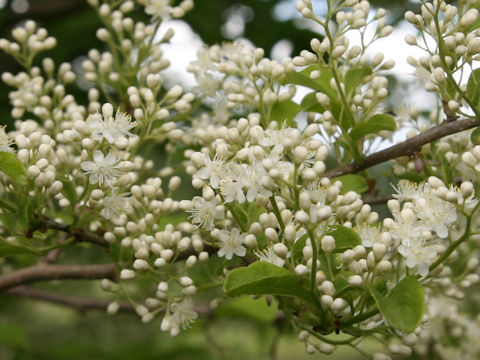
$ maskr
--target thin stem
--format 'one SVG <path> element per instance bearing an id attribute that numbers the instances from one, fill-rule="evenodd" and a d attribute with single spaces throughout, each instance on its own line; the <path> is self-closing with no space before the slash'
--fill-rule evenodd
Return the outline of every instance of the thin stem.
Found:
<path id="1" fill-rule="evenodd" d="M 276 202 L 275 195 L 272 195 L 270 198 L 273 210 L 282 231 L 283 233 L 285 230 L 285 226 L 279 210 L 278 206 Z"/>

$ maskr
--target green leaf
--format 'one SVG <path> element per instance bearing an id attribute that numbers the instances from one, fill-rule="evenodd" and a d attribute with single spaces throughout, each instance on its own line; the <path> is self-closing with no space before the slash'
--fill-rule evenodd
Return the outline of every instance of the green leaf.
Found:
<path id="1" fill-rule="evenodd" d="M 451 164 L 446 157 L 444 153 L 439 153 L 439 157 L 441 161 L 444 172 L 444 180 L 446 184 L 453 184 L 454 174 Z"/>
<path id="2" fill-rule="evenodd" d="M 0 257 L 13 256 L 23 254 L 32 254 L 39 255 L 39 252 L 29 248 L 17 245 L 11 244 L 0 244 Z"/>
<path id="3" fill-rule="evenodd" d="M 303 256 L 303 248 L 305 247 L 307 238 L 309 237 L 308 233 L 307 233 L 303 235 L 298 239 L 296 240 L 293 246 L 293 255 L 294 259 L 301 259 Z"/>
<path id="4" fill-rule="evenodd" d="M 409 333 L 416 329 L 422 320 L 425 304 L 424 295 L 424 291 L 422 287 L 415 276 L 411 275 L 401 280 L 388 296 L 383 295 L 373 286 L 368 287 L 380 311 L 386 320 L 394 327 L 404 333 Z"/>
<path id="5" fill-rule="evenodd" d="M 470 136 L 471 142 L 475 145 L 480 145 L 480 127 L 478 127 L 474 129 Z"/>
<path id="6" fill-rule="evenodd" d="M 478 106 L 480 103 L 480 68 L 476 68 L 478 69 L 473 70 L 468 80 L 467 85 L 466 91 L 468 96 L 475 106 Z"/>
<path id="7" fill-rule="evenodd" d="M 394 119 L 390 115 L 384 114 L 376 114 L 366 121 L 359 124 L 354 127 L 351 132 L 350 135 L 353 140 L 357 140 L 369 134 L 376 134 L 381 131 L 387 130 L 388 131 L 394 131 L 396 128 L 396 123 Z"/>
<path id="8" fill-rule="evenodd" d="M 276 306 L 267 306 L 265 299 L 259 299 L 255 300 L 249 297 L 241 297 L 223 303 L 221 307 L 215 311 L 215 316 L 224 316 L 229 318 L 236 317 L 242 319 L 250 319 L 262 323 L 270 323 L 274 320 L 277 313 Z"/>
<path id="9" fill-rule="evenodd" d="M 19 185 L 27 185 L 27 176 L 25 168 L 21 162 L 17 158 L 14 154 L 7 152 L 0 152 L 0 171 L 4 173 L 6 176 L 10 178 L 13 183 Z"/>
<path id="10" fill-rule="evenodd" d="M 77 203 L 76 202 L 77 194 L 76 195 L 75 187 L 73 181 L 66 176 L 61 176 L 57 177 L 57 179 L 62 182 L 63 187 L 61 192 L 64 197 L 69 201 L 72 206 Z"/>
<path id="11" fill-rule="evenodd" d="M 8 200 L 7 199 L 7 194 L 2 194 L 2 195 L 0 198 L 0 208 L 1 208 L 5 211 L 12 212 L 16 212 L 17 210 L 17 205 L 15 202 Z"/>
<path id="12" fill-rule="evenodd" d="M 343 252 L 356 246 L 362 244 L 362 241 L 359 235 L 353 230 L 349 228 L 342 226 L 337 226 L 328 232 L 328 234 L 334 237 L 336 246 L 334 252 Z"/>
<path id="13" fill-rule="evenodd" d="M 0 220 L 3 224 L 10 232 L 12 235 L 17 233 L 17 215 L 13 213 L 0 213 Z"/>
<path id="14" fill-rule="evenodd" d="M 302 107 L 296 103 L 290 100 L 284 100 L 286 101 L 276 102 L 273 106 L 270 115 L 270 120 L 276 120 L 281 125 L 285 123 L 288 127 L 294 125 L 294 119 L 298 113 L 302 110 Z"/>
<path id="15" fill-rule="evenodd" d="M 318 102 L 316 98 L 315 92 L 312 92 L 308 94 L 302 99 L 301 105 L 300 105 L 304 111 L 322 113 L 327 110 L 327 109 L 320 104 Z"/>
<path id="16" fill-rule="evenodd" d="M 341 194 L 345 194 L 349 191 L 354 191 L 358 193 L 362 193 L 368 191 L 368 186 L 366 180 L 361 176 L 352 174 L 348 174 L 332 179 L 332 183 L 336 181 L 341 181 L 343 185 L 341 192 Z"/>
<path id="17" fill-rule="evenodd" d="M 292 84 L 304 86 L 313 89 L 317 90 L 319 86 L 317 82 L 309 77 L 310 73 L 314 70 L 318 69 L 318 66 L 313 65 L 313 66 L 308 67 L 299 72 L 294 71 L 290 73 L 284 78 L 283 83 L 284 85 L 288 84 Z"/>
<path id="18" fill-rule="evenodd" d="M 364 78 L 372 74 L 372 68 L 354 68 L 347 71 L 345 78 L 345 91 L 348 97 L 355 93 L 356 88 L 363 83 Z"/>
<path id="19" fill-rule="evenodd" d="M 276 295 L 293 296 L 312 303 L 312 299 L 308 291 L 303 287 L 295 276 L 287 270 L 267 262 L 262 262 L 258 261 L 246 267 L 235 269 L 229 273 L 225 281 L 224 287 L 226 295 L 230 296 L 251 295 L 264 295 L 269 294 Z"/>

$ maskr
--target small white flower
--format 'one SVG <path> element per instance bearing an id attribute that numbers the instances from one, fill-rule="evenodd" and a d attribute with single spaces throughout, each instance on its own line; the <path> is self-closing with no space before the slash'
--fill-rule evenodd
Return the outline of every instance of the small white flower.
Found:
<path id="1" fill-rule="evenodd" d="M 106 196 L 103 200 L 103 205 L 104 207 L 102 211 L 102 216 L 108 219 L 118 218 L 129 209 L 130 205 L 130 199 L 126 193 L 117 194 L 118 188 L 113 188 L 110 196 Z"/>
<path id="2" fill-rule="evenodd" d="M 5 132 L 5 126 L 2 127 L 0 127 L 0 152 L 8 152 L 13 153 L 14 151 L 15 150 L 9 146 L 13 143 L 13 139 Z"/>
<path id="3" fill-rule="evenodd" d="M 180 302 L 171 304 L 161 324 L 161 331 L 169 331 L 172 336 L 176 336 L 180 333 L 180 328 L 184 329 L 189 327 L 192 322 L 199 316 L 194 310 L 193 302 L 191 298 L 187 297 Z"/>
<path id="4" fill-rule="evenodd" d="M 91 133 L 91 138 L 96 141 L 100 141 L 103 139 L 107 140 L 111 145 L 116 140 L 123 137 L 133 137 L 133 133 L 128 132 L 139 123 L 132 119 L 130 115 L 118 111 L 114 119 L 112 116 L 103 116 L 98 113 L 90 115 L 86 121 L 88 127 Z"/>
<path id="5" fill-rule="evenodd" d="M 243 191 L 243 184 L 239 181 L 235 179 L 225 179 L 221 181 L 220 189 L 221 187 L 221 192 L 224 197 L 225 203 L 228 203 L 234 201 L 241 203 L 245 202 L 245 195 Z"/>
<path id="6" fill-rule="evenodd" d="M 267 248 L 262 251 L 258 250 L 254 251 L 255 255 L 259 258 L 259 261 L 264 261 L 280 267 L 283 267 L 286 261 L 277 255 L 276 255 L 272 248 Z"/>
<path id="7" fill-rule="evenodd" d="M 204 155 L 205 166 L 199 170 L 196 174 L 199 178 L 205 180 L 209 179 L 211 187 L 215 189 L 218 189 L 220 185 L 220 181 L 226 176 L 227 172 L 225 165 L 222 160 L 218 160 L 215 156 L 213 160 L 211 160 L 209 155 Z"/>
<path id="8" fill-rule="evenodd" d="M 112 186 L 110 182 L 117 177 L 118 173 L 117 168 L 118 158 L 114 154 L 108 153 L 106 157 L 100 150 L 96 150 L 93 155 L 94 162 L 90 161 L 86 161 L 81 164 L 81 169 L 89 175 L 89 183 L 94 184 L 99 183 L 99 186 L 102 186 L 105 182 L 108 186 Z"/>
<path id="9" fill-rule="evenodd" d="M 221 240 L 220 248 L 218 252 L 218 256 L 221 257 L 225 256 L 225 258 L 229 260 L 233 258 L 233 254 L 241 257 L 245 256 L 246 252 L 246 248 L 243 246 L 245 238 L 247 234 L 241 234 L 239 229 L 235 228 L 230 232 L 223 230 L 220 233 L 220 242 Z"/>
<path id="10" fill-rule="evenodd" d="M 362 241 L 362 245 L 365 247 L 371 247 L 377 242 L 380 240 L 381 235 L 378 229 L 374 227 L 363 224 L 356 229 Z"/>
<path id="11" fill-rule="evenodd" d="M 214 76 L 209 73 L 199 73 L 196 78 L 198 85 L 193 88 L 194 91 L 199 94 L 202 95 L 213 98 L 215 96 L 220 84 L 220 80 L 215 78 Z"/>
<path id="12" fill-rule="evenodd" d="M 272 196 L 272 192 L 264 187 L 262 184 L 262 176 L 267 174 L 265 169 L 260 165 L 256 166 L 248 167 L 246 169 L 246 175 L 245 179 L 246 179 L 245 187 L 248 189 L 246 197 L 248 202 L 252 202 L 255 201 L 257 194 L 264 195 L 262 196 L 268 197 Z"/>
<path id="13" fill-rule="evenodd" d="M 397 193 L 392 196 L 399 201 L 411 201 L 421 196 L 423 192 L 424 184 L 416 184 L 412 182 L 405 180 L 400 180 L 397 185 L 397 188 L 393 187 Z"/>
<path id="14" fill-rule="evenodd" d="M 407 267 L 412 268 L 416 268 L 417 272 L 423 277 L 428 275 L 429 269 L 430 266 L 436 257 L 437 253 L 434 247 L 429 245 L 425 246 L 423 241 L 419 240 L 409 242 L 408 246 L 402 243 L 398 248 L 398 252 L 406 259 L 406 263 Z"/>
<path id="15" fill-rule="evenodd" d="M 193 214 L 189 217 L 192 219 L 192 223 L 204 228 L 205 230 L 209 231 L 213 230 L 214 226 L 214 221 L 223 219 L 225 215 L 223 211 L 217 209 L 217 201 L 214 199 L 207 201 L 204 197 L 197 196 L 192 199 L 194 209 L 187 211 Z"/>
<path id="16" fill-rule="evenodd" d="M 171 8 L 170 5 L 170 0 L 146 0 L 146 4 L 145 11 L 146 14 L 166 20 L 170 17 Z"/>

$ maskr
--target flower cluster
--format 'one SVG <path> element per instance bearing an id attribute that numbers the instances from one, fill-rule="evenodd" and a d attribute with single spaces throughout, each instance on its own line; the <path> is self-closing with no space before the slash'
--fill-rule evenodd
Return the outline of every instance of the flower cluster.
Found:
<path id="1" fill-rule="evenodd" d="M 167 89 L 162 71 L 169 66 L 163 47 L 174 35 L 171 30 L 159 30 L 163 20 L 181 17 L 193 7 L 193 1 L 145 0 L 116 2 L 88 0 L 104 24 L 95 35 L 106 45 L 102 52 L 92 49 L 82 64 L 82 75 L 75 75 L 70 64 L 57 65 L 48 57 L 39 66 L 35 55 L 56 45 L 56 41 L 30 20 L 12 32 L 14 41 L 0 39 L 0 48 L 15 58 L 25 69 L 17 74 L 3 73 L 2 80 L 14 89 L 9 93 L 15 127 L 0 127 L 0 242 L 35 257 L 85 242 L 95 261 L 97 245 L 103 257 L 108 256 L 119 275 L 101 281 L 101 288 L 113 296 L 106 312 L 113 316 L 126 298 L 145 324 L 162 315 L 159 328 L 175 337 L 200 316 L 241 295 L 276 297 L 276 304 L 303 343 L 307 353 L 331 354 L 344 343 L 364 354 L 362 341 L 370 336 L 379 341 L 373 359 L 388 359 L 392 356 L 432 356 L 431 349 L 447 354 L 480 354 L 468 332 L 479 334 L 479 321 L 449 300 L 473 304 L 466 294 L 479 281 L 478 266 L 480 145 L 477 131 L 463 131 L 477 126 L 480 112 L 478 96 L 480 48 L 477 1 L 461 2 L 456 7 L 441 0 L 422 2 L 421 14 L 406 13 L 405 18 L 420 32 L 422 40 L 429 36 L 437 46 L 419 45 L 415 36 L 409 34 L 405 41 L 426 51 L 427 56 L 409 61 L 426 82 L 425 88 L 438 96 L 439 106 L 426 117 L 412 107 L 396 120 L 383 109 L 390 93 L 385 72 L 395 65 L 380 53 L 371 56 L 365 51 L 375 40 L 391 35 L 392 27 L 386 24 L 386 10 L 373 8 L 366 0 L 327 1 L 326 14 L 318 15 L 311 0 L 298 0 L 297 8 L 303 18 L 319 25 L 324 33 L 297 56 L 277 62 L 266 57 L 264 51 L 244 41 L 201 48 L 188 69 L 198 82 L 190 92 L 177 83 Z M 374 149 L 399 127 L 410 127 L 407 141 L 377 153 Z M 86 104 L 67 93 L 66 86 L 80 78 L 90 86 Z M 391 169 L 393 186 L 383 190 L 372 167 L 382 162 Z M 359 32 L 363 43 L 352 44 L 347 32 Z M 143 22 L 133 12 L 140 9 L 151 20 Z M 467 346 L 451 346 L 458 338 L 468 338 Z M 471 72 L 468 80 L 460 78 L 467 67 Z M 77 263 L 66 251 L 64 262 Z M 366 38 L 368 28 L 376 27 L 370 40 Z"/>

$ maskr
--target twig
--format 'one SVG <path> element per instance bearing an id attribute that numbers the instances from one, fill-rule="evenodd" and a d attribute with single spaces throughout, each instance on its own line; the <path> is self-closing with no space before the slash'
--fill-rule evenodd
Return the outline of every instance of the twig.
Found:
<path id="1" fill-rule="evenodd" d="M 8 295 L 45 301 L 71 307 L 79 311 L 96 310 L 101 310 L 105 311 L 111 301 L 106 299 L 92 299 L 65 295 L 23 286 L 17 286 L 6 291 L 5 294 Z M 119 302 L 119 312 L 135 312 L 133 305 L 128 302 Z"/>
<path id="2" fill-rule="evenodd" d="M 66 233 L 73 237 L 78 242 L 88 242 L 105 247 L 108 247 L 109 245 L 102 236 L 87 230 L 80 228 L 75 228 L 68 224 L 62 223 L 48 217 L 44 216 L 41 219 L 41 224 L 44 228 L 49 229 L 61 231 Z"/>
<path id="3" fill-rule="evenodd" d="M 446 121 L 435 127 L 427 130 L 417 135 L 398 144 L 368 156 L 364 158 L 361 163 L 355 162 L 332 169 L 323 175 L 324 177 L 333 178 L 343 175 L 357 172 L 385 162 L 389 160 L 403 156 L 410 156 L 414 154 L 424 145 L 449 135 L 480 126 L 480 120 L 470 118 L 451 122 Z"/>
<path id="4" fill-rule="evenodd" d="M 95 299 L 78 297 L 60 294 L 24 286 L 18 286 L 7 290 L 2 294 L 5 295 L 27 298 L 49 302 L 70 307 L 82 312 L 90 310 L 100 310 L 105 311 L 112 300 L 102 299 Z M 132 313 L 136 313 L 135 308 L 130 302 L 124 301 L 119 302 L 119 312 Z M 195 310 L 199 315 L 207 317 L 211 315 L 212 311 L 209 307 L 198 305 L 195 306 Z"/>
<path id="5" fill-rule="evenodd" d="M 374 205 L 378 205 L 387 203 L 389 199 L 390 200 L 394 198 L 393 197 L 392 195 L 381 195 L 377 196 L 366 196 L 362 199 L 364 204 Z"/>
<path id="6" fill-rule="evenodd" d="M 107 278 L 115 280 L 117 275 L 116 271 L 115 264 L 109 264 L 99 265 L 95 264 L 91 265 L 53 265 L 41 263 L 25 268 L 0 276 L 0 291 L 4 291 L 11 288 L 21 285 L 41 281 L 65 279 L 100 279 Z"/>

